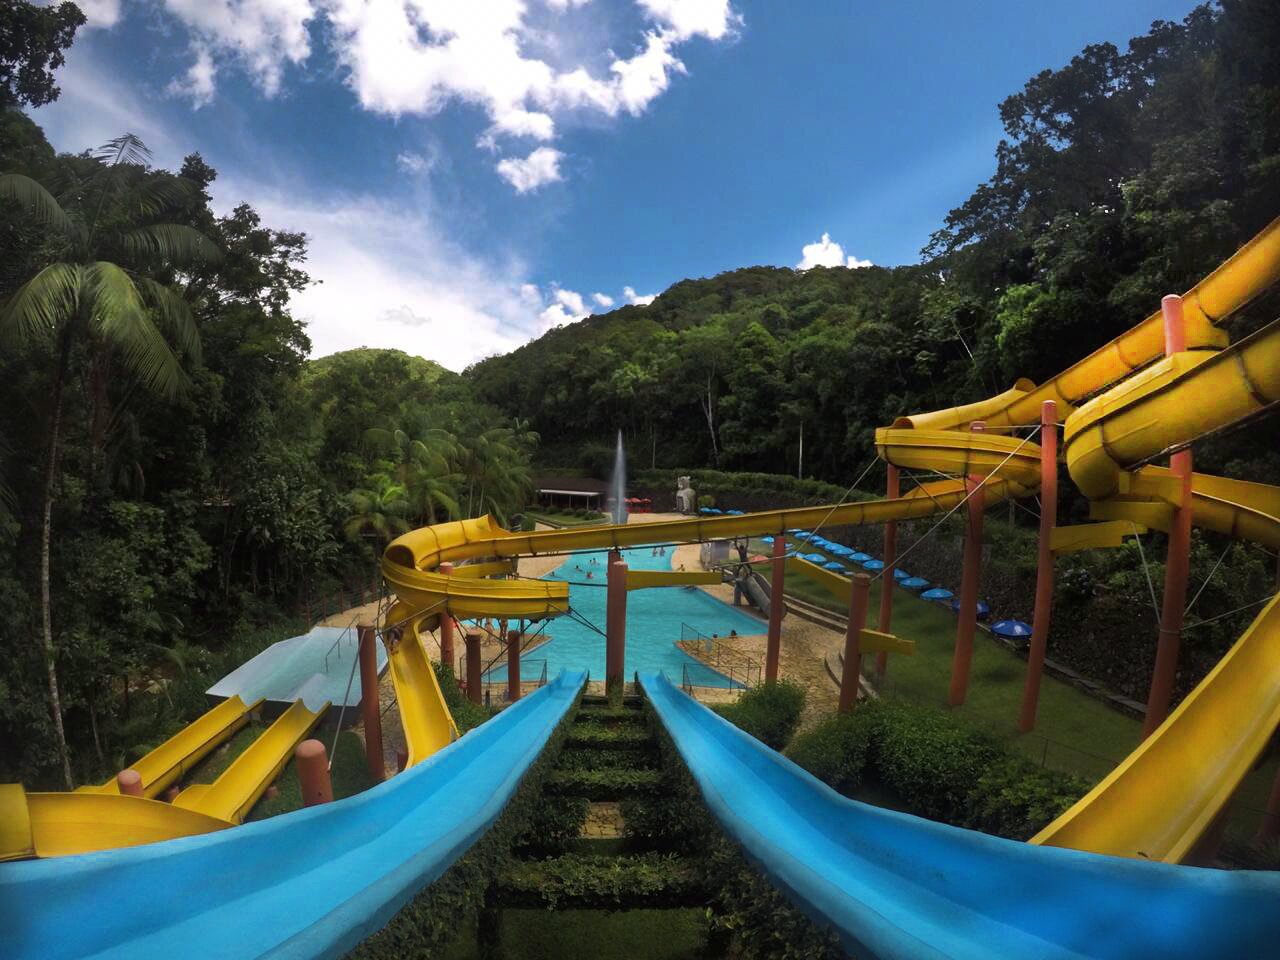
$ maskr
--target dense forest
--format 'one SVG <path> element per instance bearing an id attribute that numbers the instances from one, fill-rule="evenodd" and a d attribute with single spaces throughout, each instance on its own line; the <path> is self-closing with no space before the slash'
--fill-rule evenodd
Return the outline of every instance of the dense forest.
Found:
<path id="1" fill-rule="evenodd" d="M 196 153 L 175 170 L 156 169 L 142 143 L 128 134 L 84 154 L 58 154 L 23 110 L 57 99 L 56 71 L 84 18 L 71 2 L 49 7 L 19 0 L 0 9 L 0 584 L 6 655 L 0 665 L 0 779 L 59 786 L 103 776 L 198 712 L 206 685 L 336 589 L 372 586 L 379 547 L 398 532 L 434 518 L 516 513 L 527 499 L 532 466 L 597 470 L 622 428 L 634 465 L 795 472 L 803 427 L 806 474 L 844 489 L 871 460 L 873 429 L 899 415 L 988 396 L 1020 376 L 1042 379 L 1153 311 L 1162 293 L 1186 289 L 1280 211 L 1280 18 L 1269 0 L 1226 0 L 1175 23 L 1158 23 L 1122 51 L 1107 43 L 1089 47 L 1064 68 L 1039 74 L 999 107 L 1005 130 L 994 177 L 951 213 L 913 267 L 794 270 L 762 266 L 675 284 L 648 307 L 631 306 L 566 327 L 459 374 L 392 350 L 358 350 L 310 361 L 306 327 L 290 313 L 290 296 L 308 286 L 306 238 L 242 205 L 222 216 L 211 211 L 208 190 L 217 173 Z M 1280 426 L 1274 417 L 1249 434 L 1220 437 L 1196 450 L 1200 470 L 1280 482 Z M 1086 575 L 1119 591 L 1113 616 L 1144 583 L 1131 551 L 1101 559 Z M 1224 561 L 1241 595 L 1257 583 L 1264 559 L 1241 548 Z M 1279 313 L 1274 291 L 1229 325 L 1236 337 Z M 1196 569 L 1204 574 L 1220 547 L 1200 541 Z M 1202 603 L 1228 607 L 1236 593 L 1210 591 Z M 1065 593 L 1092 590 L 1077 576 Z"/>
<path id="2" fill-rule="evenodd" d="M 55 70 L 83 17 L 69 2 L 50 8 L 19 2 L 0 16 L 0 216 L 0 605 L 4 610 L 5 654 L 0 671 L 0 780 L 63 785 L 103 775 L 201 710 L 202 692 L 228 662 L 281 635 L 264 628 L 323 602 L 337 589 L 373 586 L 375 557 L 389 537 L 434 518 L 494 512 L 505 517 L 526 502 L 532 433 L 474 398 L 470 383 L 432 362 L 393 351 L 355 350 L 310 362 L 306 329 L 289 311 L 290 295 L 308 286 L 305 236 L 265 224 L 247 204 L 222 217 L 211 212 L 207 189 L 217 174 L 195 153 L 176 172 L 153 168 L 143 143 L 128 135 L 80 155 L 57 154 L 21 108 L 56 98 Z"/>

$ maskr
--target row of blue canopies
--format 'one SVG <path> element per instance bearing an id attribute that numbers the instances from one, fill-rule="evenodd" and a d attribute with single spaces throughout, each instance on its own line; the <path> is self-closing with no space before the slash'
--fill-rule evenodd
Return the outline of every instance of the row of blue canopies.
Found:
<path id="1" fill-rule="evenodd" d="M 743 515 L 744 511 L 733 509 L 725 510 L 709 507 L 699 507 L 699 513 L 703 515 Z"/>
<path id="2" fill-rule="evenodd" d="M 797 553 L 799 557 L 832 572 L 848 575 L 852 573 L 851 567 L 828 556 L 834 555 L 870 571 L 884 570 L 884 562 L 852 548 L 835 542 L 804 529 L 791 529 L 786 532 L 797 539 L 826 552 Z M 919 591 L 923 599 L 948 604 L 954 612 L 959 612 L 960 600 L 950 591 L 940 587 L 929 588 L 927 579 L 912 576 L 904 571 L 895 568 L 894 576 L 899 585 L 908 590 Z M 992 632 L 1000 636 L 1020 640 L 1031 636 L 1031 626 L 1019 620 L 999 620 L 991 626 Z M 979 599 L 977 606 L 977 618 L 984 621 L 990 617 L 990 605 Z M 760 539 L 766 544 L 772 544 L 775 538 L 767 536 Z"/>

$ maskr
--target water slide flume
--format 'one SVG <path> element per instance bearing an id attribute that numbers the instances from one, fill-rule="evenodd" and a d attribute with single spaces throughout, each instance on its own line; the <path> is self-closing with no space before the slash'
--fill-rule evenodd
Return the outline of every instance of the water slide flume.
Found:
<path id="1" fill-rule="evenodd" d="M 17 862 L 0 866 L 0 922 L 5 960 L 69 960 L 93 957 L 339 958 L 386 924 L 419 890 L 440 876 L 494 824 L 551 734 L 575 704 L 586 677 L 561 673 L 556 679 L 418 765 L 387 782 L 349 798 L 203 836 L 64 859 Z"/>
<path id="2" fill-rule="evenodd" d="M 1211 957 L 1259 957 L 1271 955 L 1280 933 L 1280 874 L 1198 869 L 1029 845 L 945 825 L 849 800 L 686 695 L 661 676 L 644 673 L 640 684 L 716 819 L 759 870 L 823 927 L 831 928 L 852 957 L 890 959 L 1028 957 L 1048 960 L 1090 958 L 1190 960 Z"/>

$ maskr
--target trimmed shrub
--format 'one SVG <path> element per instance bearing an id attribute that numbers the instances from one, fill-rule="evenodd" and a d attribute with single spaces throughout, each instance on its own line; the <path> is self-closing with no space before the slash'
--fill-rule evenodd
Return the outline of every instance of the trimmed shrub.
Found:
<path id="1" fill-rule="evenodd" d="M 492 716 L 493 710 L 473 703 L 463 694 L 458 684 L 452 665 L 433 661 L 437 679 L 445 702 L 461 734 L 481 724 Z"/>
<path id="2" fill-rule="evenodd" d="M 699 870 L 691 861 L 669 854 L 648 852 L 630 857 L 606 857 L 572 854 L 550 859 L 511 862 L 496 879 L 497 897 L 504 903 L 555 908 L 625 908 L 674 906 L 696 903 L 699 898 Z"/>
<path id="3" fill-rule="evenodd" d="M 567 852 L 578 838 L 587 815 L 589 802 L 585 798 L 569 796 L 543 796 L 532 803 L 525 828 L 513 840 L 513 850 L 523 856 L 533 853 L 553 855 Z"/>
<path id="4" fill-rule="evenodd" d="M 716 711 L 723 717 L 775 750 L 782 750 L 790 740 L 798 725 L 805 702 L 805 688 L 796 682 L 784 680 L 757 686 L 747 691 L 734 703 L 717 706 Z"/>
<path id="5" fill-rule="evenodd" d="M 795 739 L 787 751 L 788 758 L 839 792 L 851 795 L 861 784 L 864 770 L 869 758 L 875 714 L 874 706 L 868 702 L 851 713 L 834 717 Z"/>

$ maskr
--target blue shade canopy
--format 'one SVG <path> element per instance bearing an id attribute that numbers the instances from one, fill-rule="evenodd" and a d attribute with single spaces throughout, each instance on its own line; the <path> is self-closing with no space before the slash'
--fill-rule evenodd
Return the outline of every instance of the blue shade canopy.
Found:
<path id="1" fill-rule="evenodd" d="M 862 564 L 865 569 L 877 571 L 884 569 L 884 565 L 883 561 L 873 559 L 869 559 Z"/>
<path id="2" fill-rule="evenodd" d="M 870 555 L 863 552 L 855 552 L 850 555 L 850 559 L 858 563 L 863 564 L 872 559 Z"/>
<path id="3" fill-rule="evenodd" d="M 978 619 L 984 619 L 990 615 L 990 606 L 984 601 L 979 600 L 977 603 L 977 615 Z M 960 609 L 960 602 L 959 598 L 953 598 L 951 605 L 952 611 L 958 613 Z"/>
<path id="4" fill-rule="evenodd" d="M 901 584 L 904 588 L 912 590 L 921 590 L 928 586 L 928 580 L 918 577 L 911 577 L 902 581 Z"/>
<path id="5" fill-rule="evenodd" d="M 725 510 L 724 512 L 729 515 L 743 515 L 743 511 L 735 509 Z"/>
<path id="6" fill-rule="evenodd" d="M 905 581 L 911 578 L 909 574 L 902 570 L 895 568 L 894 573 L 895 580 L 900 581 Z"/>
<path id="7" fill-rule="evenodd" d="M 1032 627 L 1021 620 L 1001 620 L 992 625 L 992 632 L 1000 636 L 1014 639 L 1031 637 Z"/>
<path id="8" fill-rule="evenodd" d="M 798 528 L 789 528 L 786 532 L 792 535 L 797 536 L 803 533 L 808 533 L 802 529 Z"/>
<path id="9" fill-rule="evenodd" d="M 834 561 L 831 561 L 823 564 L 824 569 L 841 573 L 847 572 L 847 568 L 838 562 Z"/>
<path id="10" fill-rule="evenodd" d="M 805 531 L 797 531 L 794 535 L 797 539 L 804 540 L 809 540 L 812 536 L 811 532 Z"/>
<path id="11" fill-rule="evenodd" d="M 818 564 L 822 564 L 827 562 L 827 557 L 819 553 L 810 553 L 802 556 L 803 559 Z"/>
<path id="12" fill-rule="evenodd" d="M 765 536 L 760 539 L 762 543 L 770 544 L 774 543 L 774 537 L 770 536 Z"/>
<path id="13" fill-rule="evenodd" d="M 854 551 L 849 547 L 838 544 L 833 544 L 830 548 L 830 552 L 840 556 L 848 557 L 852 555 Z"/>
<path id="14" fill-rule="evenodd" d="M 943 601 L 952 599 L 954 595 L 951 591 L 941 588 L 934 588 L 925 591 L 920 595 L 925 599 L 939 601 Z"/>

